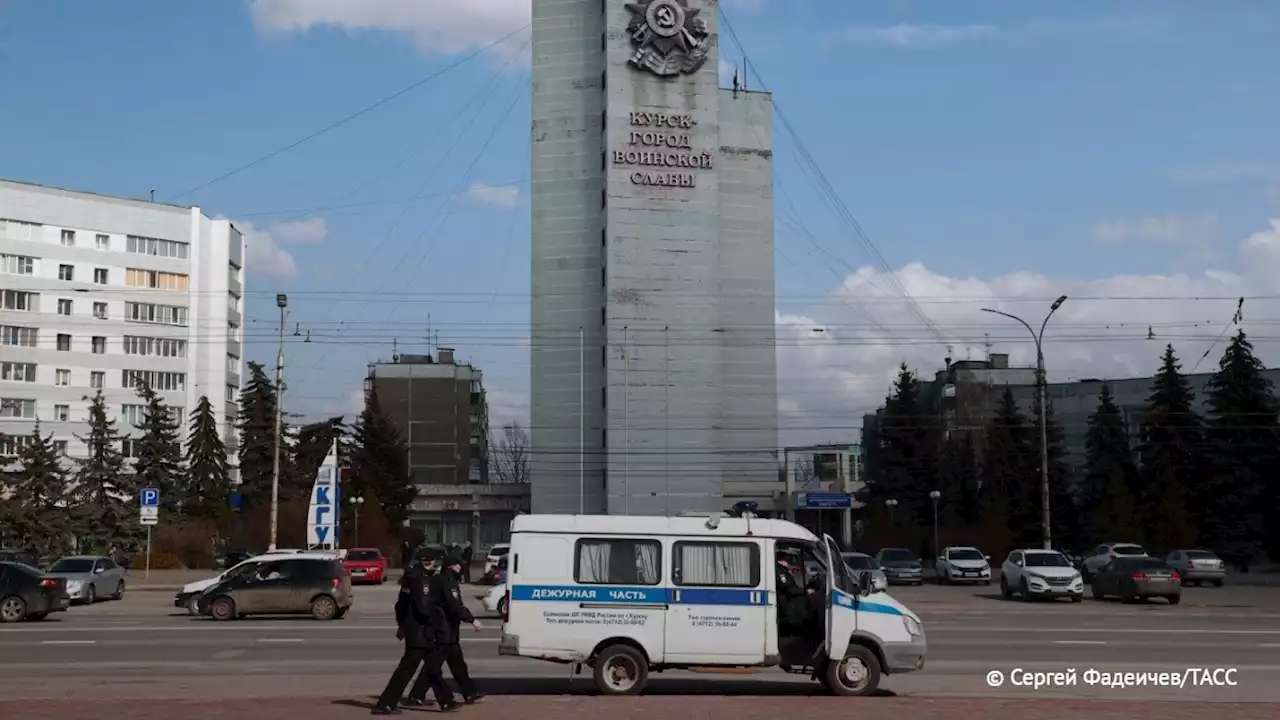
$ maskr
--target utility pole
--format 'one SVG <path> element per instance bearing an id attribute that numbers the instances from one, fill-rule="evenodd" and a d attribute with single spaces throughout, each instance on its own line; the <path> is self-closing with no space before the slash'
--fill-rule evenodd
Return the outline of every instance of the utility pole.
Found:
<path id="1" fill-rule="evenodd" d="M 1042 340 L 1048 321 L 1068 298 L 1064 294 L 1054 302 L 1041 325 L 1038 333 L 1026 322 L 1017 316 L 997 310 L 986 308 L 980 310 L 1013 319 L 1023 325 L 1031 335 L 1035 344 L 1037 359 L 1037 382 L 1040 411 L 1039 416 L 1040 446 L 1042 546 L 1046 551 L 1052 549 L 1050 496 L 1047 433 L 1046 379 L 1044 357 L 1042 349 Z"/>
<path id="2" fill-rule="evenodd" d="M 279 338 L 275 383 L 276 395 L 272 488 L 270 511 L 270 528 L 268 551 L 277 549 L 279 509 L 279 491 L 282 432 L 282 402 L 284 367 L 283 337 L 288 295 L 282 293 L 276 295 L 276 303 L 280 313 Z"/>

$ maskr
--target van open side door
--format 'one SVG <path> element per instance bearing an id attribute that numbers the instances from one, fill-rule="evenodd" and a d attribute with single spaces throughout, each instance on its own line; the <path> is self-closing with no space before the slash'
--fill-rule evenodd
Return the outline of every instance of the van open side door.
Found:
<path id="1" fill-rule="evenodd" d="M 844 660 L 850 639 L 856 628 L 856 617 L 857 587 L 855 582 L 851 579 L 839 546 L 829 535 L 824 535 L 823 540 L 828 570 L 826 586 L 826 626 L 825 647 L 828 658 L 837 661 Z"/>

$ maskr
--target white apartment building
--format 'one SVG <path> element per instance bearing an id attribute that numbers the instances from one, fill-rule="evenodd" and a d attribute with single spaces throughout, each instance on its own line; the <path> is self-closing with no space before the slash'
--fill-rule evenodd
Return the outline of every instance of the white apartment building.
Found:
<path id="1" fill-rule="evenodd" d="M 82 457 L 86 448 L 76 437 L 87 435 L 88 398 L 101 390 L 122 434 L 135 434 L 143 409 L 134 387 L 143 379 L 182 415 L 185 441 L 188 415 L 202 395 L 210 397 L 229 449 L 237 445 L 234 425 L 241 375 L 245 243 L 242 234 L 227 220 L 212 220 L 199 209 L 0 180 L 0 435 L 0 465 L 17 454 L 37 421 L 69 458 Z M 128 439 L 122 449 L 128 457 L 134 452 Z"/>

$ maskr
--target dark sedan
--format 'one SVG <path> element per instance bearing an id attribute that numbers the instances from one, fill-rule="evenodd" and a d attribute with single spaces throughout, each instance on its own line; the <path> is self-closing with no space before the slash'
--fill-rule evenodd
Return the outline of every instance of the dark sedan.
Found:
<path id="1" fill-rule="evenodd" d="M 921 561 L 912 551 L 902 548 L 884 548 L 877 553 L 875 560 L 883 571 L 889 584 L 923 585 L 923 567 Z"/>
<path id="2" fill-rule="evenodd" d="M 38 621 L 46 618 L 50 613 L 65 611 L 71 605 L 65 579 L 51 577 L 28 565 L 10 562 L 0 562 L 0 623 L 11 623 L 26 620 Z"/>
<path id="3" fill-rule="evenodd" d="M 1093 598 L 1116 597 L 1127 603 L 1154 597 L 1162 597 L 1171 605 L 1179 604 L 1181 597 L 1182 579 L 1180 573 L 1158 558 L 1119 556 L 1098 570 L 1092 579 L 1091 586 Z"/>

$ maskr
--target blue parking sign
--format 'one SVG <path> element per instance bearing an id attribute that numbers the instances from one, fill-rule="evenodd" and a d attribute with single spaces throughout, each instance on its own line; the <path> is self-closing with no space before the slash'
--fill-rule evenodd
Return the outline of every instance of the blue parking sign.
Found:
<path id="1" fill-rule="evenodd" d="M 160 503 L 160 494 L 158 489 L 154 488 L 146 488 L 141 490 L 140 497 L 141 506 L 146 507 L 158 507 Z"/>

